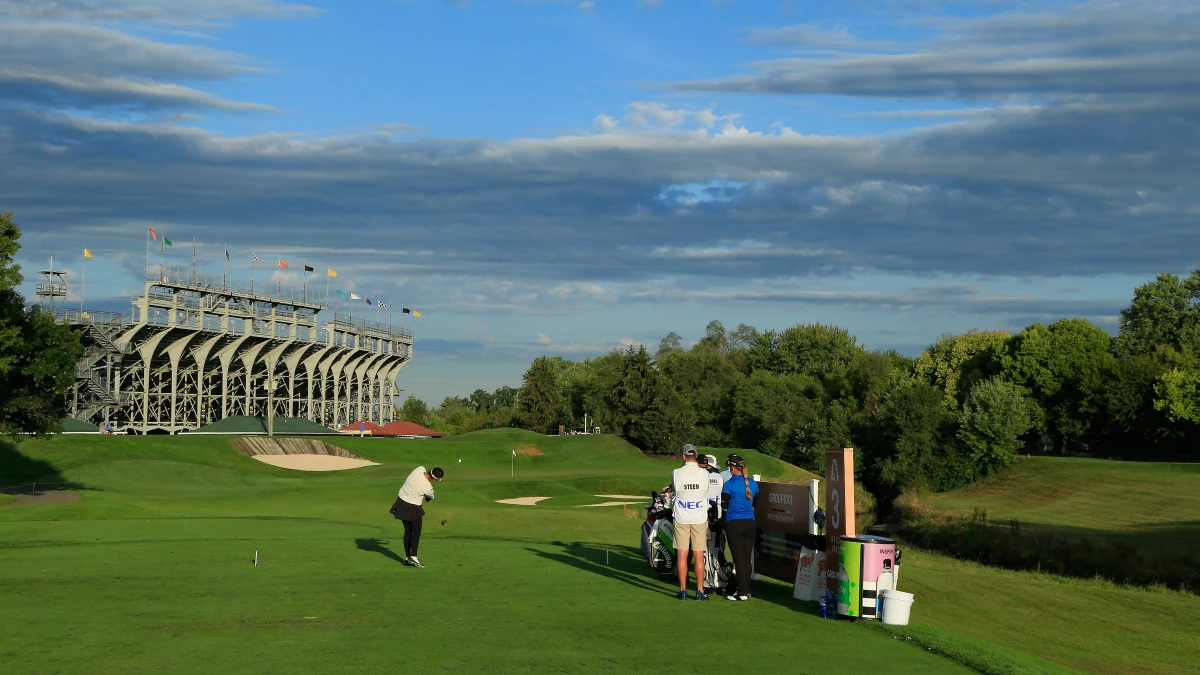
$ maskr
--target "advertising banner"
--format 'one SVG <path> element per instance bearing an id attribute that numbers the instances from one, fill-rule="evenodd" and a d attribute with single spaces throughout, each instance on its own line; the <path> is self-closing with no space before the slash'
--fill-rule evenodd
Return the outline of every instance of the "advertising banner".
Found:
<path id="1" fill-rule="evenodd" d="M 808 485 L 768 482 L 759 482 L 760 493 L 756 501 L 755 514 L 757 536 L 754 573 L 787 582 L 795 582 L 797 568 L 808 529 L 808 502 L 810 498 Z"/>
<path id="2" fill-rule="evenodd" d="M 854 454 L 853 448 L 826 451 L 826 474 L 825 478 L 826 498 L 825 506 L 827 546 L 826 545 L 827 574 L 836 578 L 839 573 L 839 556 L 842 537 L 855 535 L 854 486 L 853 470 Z"/>

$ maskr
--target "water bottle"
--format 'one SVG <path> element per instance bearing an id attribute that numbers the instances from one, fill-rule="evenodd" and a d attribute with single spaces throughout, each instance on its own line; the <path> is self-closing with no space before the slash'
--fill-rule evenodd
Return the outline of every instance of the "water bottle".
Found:
<path id="1" fill-rule="evenodd" d="M 827 601 L 827 597 L 823 597 L 819 600 L 820 614 L 820 618 L 828 618 Z"/>

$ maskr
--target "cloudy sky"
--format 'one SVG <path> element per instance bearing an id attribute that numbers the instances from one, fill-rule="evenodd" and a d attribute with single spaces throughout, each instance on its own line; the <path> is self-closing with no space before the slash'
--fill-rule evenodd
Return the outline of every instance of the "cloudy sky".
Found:
<path id="1" fill-rule="evenodd" d="M 421 310 L 414 361 L 402 374 L 400 386 L 429 400 L 517 382 L 531 357 L 545 353 L 580 358 L 635 342 L 655 345 L 668 330 L 696 340 L 710 319 L 774 329 L 812 320 L 846 325 L 869 347 L 916 353 L 944 332 L 1019 328 L 1028 323 L 1081 315 L 1112 331 L 1133 287 L 1160 271 L 1186 272 L 1200 265 L 1200 8 L 1188 2 L 1052 3 L 637 1 L 549 2 L 378 0 L 297 5 L 271 0 L 0 0 L 0 210 L 12 210 L 23 227 L 27 294 L 50 256 L 77 274 L 83 245 L 96 255 L 87 268 L 86 303 L 96 309 L 124 309 L 141 286 L 147 225 L 173 239 L 167 262 L 190 265 L 195 236 L 199 268 L 220 271 L 223 247 L 230 246 L 230 275 L 249 276 L 251 249 L 264 261 L 257 278 L 299 283 L 296 273 L 271 270 L 275 259 L 338 269 L 341 288 Z"/>

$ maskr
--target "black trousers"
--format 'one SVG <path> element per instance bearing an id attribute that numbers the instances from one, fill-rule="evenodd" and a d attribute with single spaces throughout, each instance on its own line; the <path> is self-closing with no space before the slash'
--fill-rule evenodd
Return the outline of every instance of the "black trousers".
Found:
<path id="1" fill-rule="evenodd" d="M 751 519 L 727 520 L 725 526 L 725 533 L 737 572 L 736 579 L 738 595 L 749 595 L 751 578 L 752 562 L 752 556 L 756 535 L 756 523 Z"/>
<path id="2" fill-rule="evenodd" d="M 406 557 L 417 557 L 419 543 L 422 527 L 422 518 L 418 518 L 414 520 L 403 520 L 404 534 L 404 548 Z"/>

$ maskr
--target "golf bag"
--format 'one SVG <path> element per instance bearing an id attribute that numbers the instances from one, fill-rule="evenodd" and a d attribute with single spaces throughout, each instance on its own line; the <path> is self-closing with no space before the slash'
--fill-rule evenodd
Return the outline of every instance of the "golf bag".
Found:
<path id="1" fill-rule="evenodd" d="M 649 567 L 663 575 L 670 575 L 674 569 L 674 525 L 672 512 L 675 498 L 668 488 L 661 494 L 651 491 L 652 503 L 646 507 L 647 515 L 641 529 L 641 549 Z"/>

